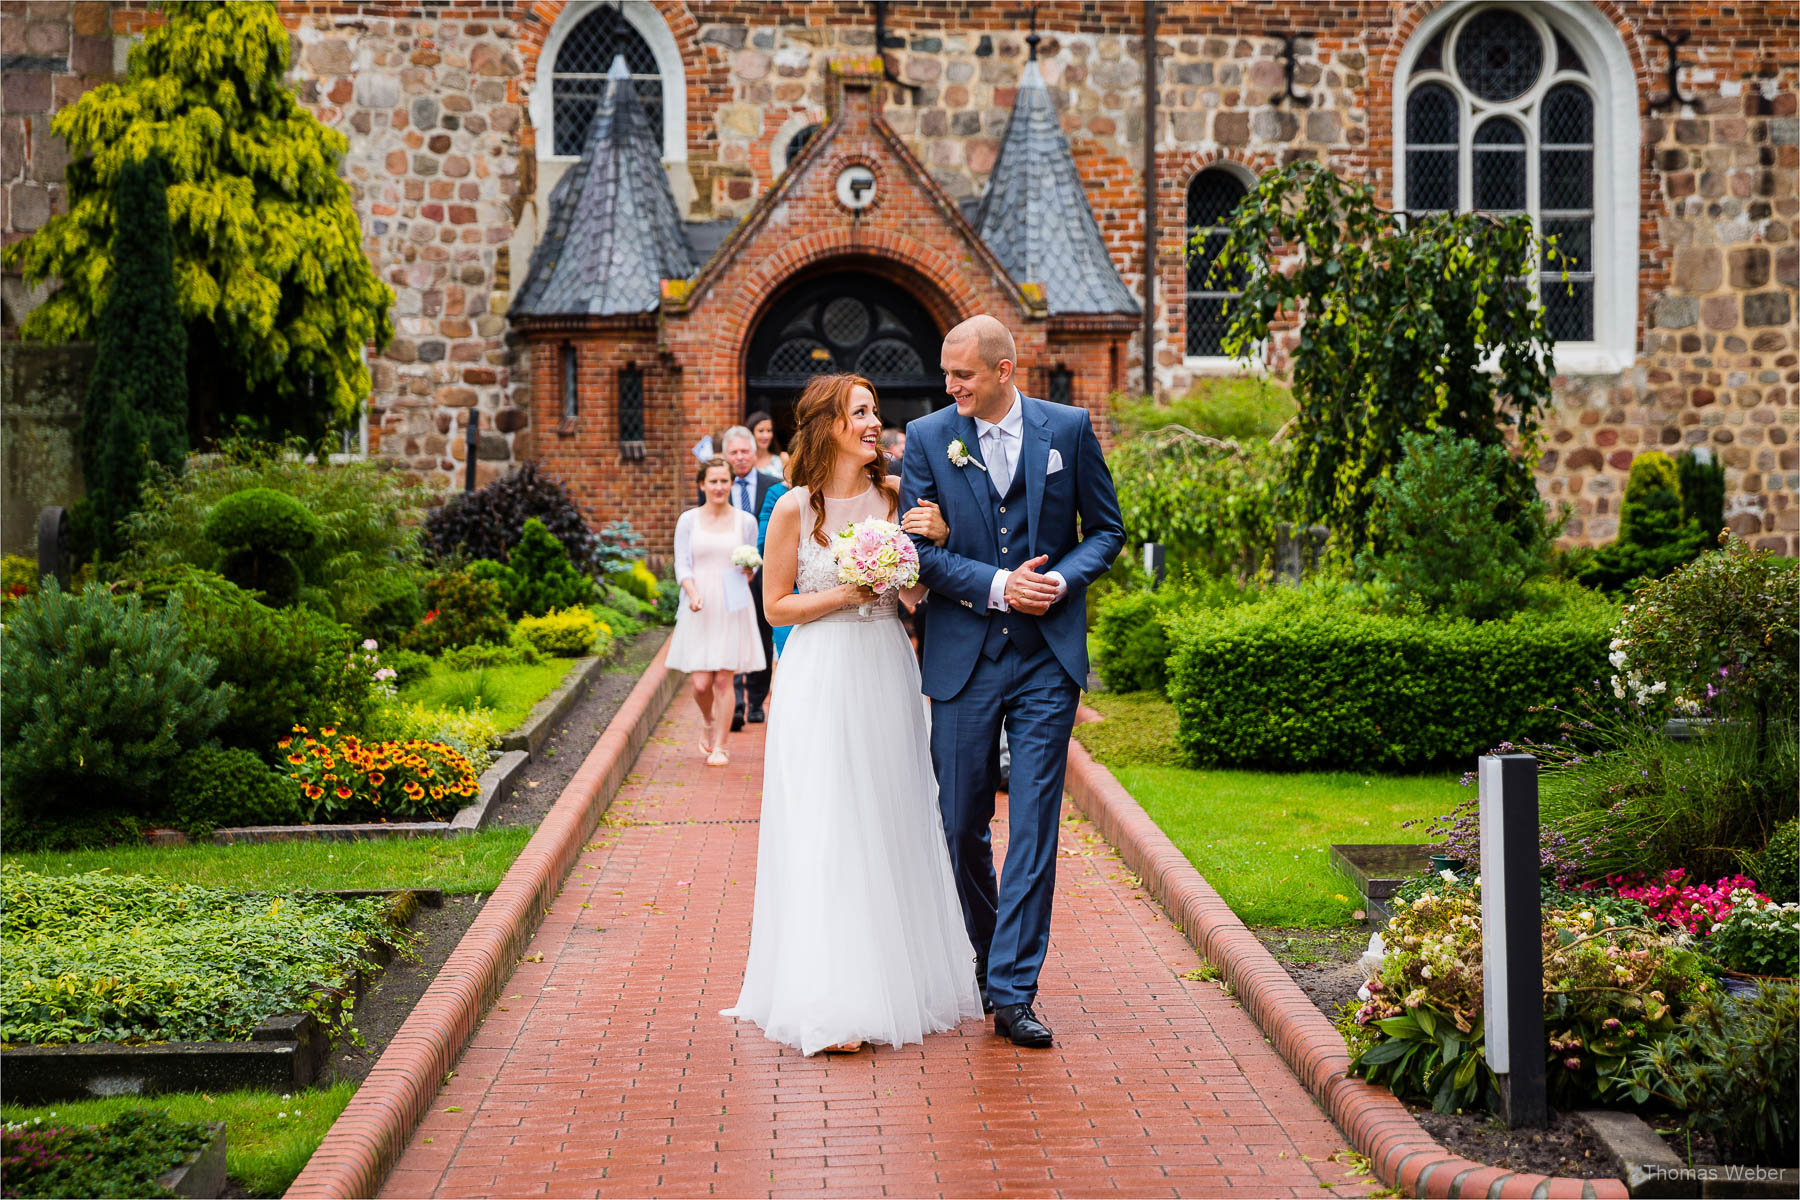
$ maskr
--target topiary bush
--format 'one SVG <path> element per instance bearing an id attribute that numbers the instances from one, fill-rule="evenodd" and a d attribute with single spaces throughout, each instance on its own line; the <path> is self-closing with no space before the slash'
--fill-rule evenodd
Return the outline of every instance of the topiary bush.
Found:
<path id="1" fill-rule="evenodd" d="M 218 679 L 231 685 L 234 692 L 227 717 L 215 732 L 222 743 L 274 759 L 276 744 L 296 723 L 342 722 L 354 725 L 366 720 L 375 705 L 373 667 L 364 670 L 349 630 L 305 608 L 273 609 L 257 602 L 250 593 L 218 577 L 194 571 L 175 587 L 189 613 L 193 640 L 218 662 Z"/>
<path id="2" fill-rule="evenodd" d="M 425 586 L 426 613 L 405 637 L 407 647 L 429 654 L 437 654 L 449 648 L 485 643 L 504 643 L 508 636 L 508 624 L 500 585 L 490 579 L 478 579 L 467 569 L 443 573 L 428 580 Z"/>
<path id="3" fill-rule="evenodd" d="M 221 827 L 298 824 L 302 818 L 302 797 L 298 785 L 289 777 L 276 771 L 250 750 L 201 747 L 184 752 L 172 765 L 163 789 L 167 801 L 158 818 L 198 839 Z"/>
<path id="4" fill-rule="evenodd" d="M 299 567 L 291 556 L 313 548 L 322 533 L 321 521 L 294 497 L 270 488 L 252 488 L 226 496 L 216 504 L 202 528 L 207 539 L 226 553 L 219 572 L 242 588 L 261 593 L 273 607 L 287 607 L 296 601 L 303 581 Z"/>
<path id="5" fill-rule="evenodd" d="M 593 654 L 609 654 L 612 646 L 612 631 L 586 608 L 570 608 L 537 617 L 525 617 L 516 624 L 515 637 L 529 644 L 542 654 L 564 657 L 581 657 Z"/>
<path id="6" fill-rule="evenodd" d="M 289 553 L 307 584 L 310 606 L 335 619 L 367 608 L 364 592 L 382 587 L 395 573 L 416 575 L 419 553 L 417 529 L 423 486 L 382 459 L 333 463 L 304 443 L 268 444 L 229 438 L 212 454 L 191 457 L 184 473 L 158 472 L 144 492 L 141 507 L 125 522 L 129 545 L 119 564 L 119 578 L 132 579 L 184 565 L 217 571 L 225 555 L 202 531 L 218 502 L 246 489 L 267 488 L 292 496 L 320 521 L 320 535 L 310 549 Z"/>
<path id="7" fill-rule="evenodd" d="M 534 517 L 526 522 L 522 536 L 505 564 L 483 559 L 471 565 L 470 572 L 478 579 L 490 579 L 499 586 L 510 617 L 543 616 L 555 610 L 590 603 L 594 596 L 594 580 L 576 571 L 560 543 L 548 530 L 542 521 Z"/>
<path id="8" fill-rule="evenodd" d="M 1775 827 L 1761 851 L 1742 859 L 1744 869 L 1754 878 L 1765 893 L 1779 903 L 1800 903 L 1800 819 L 1790 817 Z"/>
<path id="9" fill-rule="evenodd" d="M 425 518 L 423 540 L 428 552 L 443 560 L 460 553 L 470 558 L 505 562 L 523 536 L 527 521 L 536 516 L 555 537 L 580 572 L 593 577 L 603 569 L 605 552 L 564 485 L 529 460 L 512 474 L 472 493 L 459 493 Z"/>
<path id="10" fill-rule="evenodd" d="M 427 610 L 422 589 L 408 573 L 396 572 L 371 581 L 368 587 L 354 599 L 348 611 L 340 614 L 345 624 L 364 637 L 373 638 L 385 645 L 396 642 L 421 619 Z"/>
<path id="11" fill-rule="evenodd" d="M 1381 584 L 1392 607 L 1419 605 L 1443 615 L 1483 621 L 1510 615 L 1523 605 L 1528 584 L 1548 570 L 1553 539 L 1541 500 L 1514 506 L 1505 488 L 1516 468 L 1505 445 L 1484 445 L 1441 428 L 1431 434 L 1409 433 L 1403 437 L 1403 456 L 1390 475 L 1376 481 L 1371 490 L 1376 512 L 1371 528 L 1375 547 L 1357 557 L 1357 572 L 1360 578 Z"/>
<path id="12" fill-rule="evenodd" d="M 1613 592 L 1625 591 L 1640 581 L 1656 578 L 1699 556 L 1716 538 L 1719 530 L 1708 531 L 1685 513 L 1679 473 L 1675 461 L 1659 451 L 1647 451 L 1633 459 L 1620 511 L 1617 540 L 1577 559 L 1573 577 L 1585 585 Z"/>
<path id="13" fill-rule="evenodd" d="M 103 587 L 91 584 L 76 596 L 48 581 L 42 592 L 19 599 L 0 645 L 0 735 L 6 748 L 0 764 L 6 802 L 25 821 L 38 814 L 87 812 L 118 801 L 135 808 L 156 793 L 172 761 L 184 750 L 200 743 L 226 720 L 232 692 L 214 680 L 217 662 L 188 632 L 204 624 L 204 614 L 185 614 L 179 601 L 160 608 L 146 607 L 137 596 L 114 597 Z"/>
<path id="14" fill-rule="evenodd" d="M 1603 675 L 1614 609 L 1604 602 L 1571 595 L 1557 607 L 1479 624 L 1426 616 L 1371 613 L 1357 596 L 1322 586 L 1276 589 L 1257 603 L 1182 612 L 1169 618 L 1168 694 L 1179 714 L 1181 740 L 1196 764 L 1271 767 L 1405 770 L 1465 760 L 1502 741 L 1546 736 L 1556 727 L 1557 713 L 1536 710 L 1563 700 Z"/>
<path id="15" fill-rule="evenodd" d="M 1122 591 L 1110 593 L 1097 606 L 1094 631 L 1095 639 L 1094 667 L 1108 692 L 1163 691 L 1167 681 L 1166 661 L 1170 645 L 1162 622 L 1165 607 L 1156 593 L 1148 591 Z"/>

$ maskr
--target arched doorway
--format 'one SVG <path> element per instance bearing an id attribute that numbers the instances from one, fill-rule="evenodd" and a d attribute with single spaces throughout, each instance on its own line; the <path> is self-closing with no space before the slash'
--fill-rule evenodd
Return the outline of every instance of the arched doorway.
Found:
<path id="1" fill-rule="evenodd" d="M 950 403 L 937 362 L 944 330 L 917 299 L 892 281 L 863 271 L 839 271 L 806 279 L 775 300 L 751 334 L 746 365 L 746 412 L 761 410 L 772 414 L 779 438 L 786 442 L 794 431 L 793 404 L 814 375 L 842 371 L 866 375 L 876 387 L 885 426 L 896 427 Z"/>

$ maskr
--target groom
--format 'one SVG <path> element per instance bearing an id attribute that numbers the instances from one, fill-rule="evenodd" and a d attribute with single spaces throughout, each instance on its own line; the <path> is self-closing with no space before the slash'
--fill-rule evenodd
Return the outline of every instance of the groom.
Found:
<path id="1" fill-rule="evenodd" d="M 982 314 L 960 323 L 946 335 L 940 361 L 954 405 L 908 424 L 901 511 L 928 499 L 938 504 L 951 531 L 943 548 L 916 536 L 923 581 L 936 596 L 927 608 L 921 685 L 932 703 L 931 746 L 945 832 L 984 1003 L 995 1014 L 995 1032 L 1021 1046 L 1049 1047 L 1054 1035 L 1032 1007 L 1049 934 L 1066 755 L 1079 695 L 1088 675 L 1083 595 L 1122 549 L 1124 531 L 1112 481 L 1086 410 L 1026 397 L 1015 386 L 1016 352 L 1012 335 L 997 319 Z M 1004 724 L 1011 752 L 1008 847 L 1002 880 L 997 887 L 989 829 L 994 813 L 1000 733 Z"/>

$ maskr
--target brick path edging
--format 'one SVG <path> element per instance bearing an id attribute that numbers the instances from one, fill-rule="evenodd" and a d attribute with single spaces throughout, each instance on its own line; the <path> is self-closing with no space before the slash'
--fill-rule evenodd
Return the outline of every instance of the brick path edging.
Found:
<path id="1" fill-rule="evenodd" d="M 389 1045 L 285 1195 L 289 1198 L 342 1198 L 374 1196 L 497 993 L 508 978 L 587 838 L 632 768 L 651 732 L 686 677 L 666 668 L 667 640 L 637 683 Z"/>
<path id="2" fill-rule="evenodd" d="M 1438 1198 L 1513 1197 L 1626 1198 L 1629 1194 L 1622 1179 L 1565 1179 L 1493 1168 L 1458 1156 L 1434 1141 L 1390 1091 L 1348 1075 L 1350 1056 L 1338 1031 L 1107 768 L 1096 762 L 1078 742 L 1070 741 L 1066 790 L 1195 947 L 1231 983 L 1235 996 L 1358 1152 L 1368 1157 L 1381 1182 L 1413 1196 Z M 1100 714 L 1083 705 L 1078 721 L 1097 720 Z"/>

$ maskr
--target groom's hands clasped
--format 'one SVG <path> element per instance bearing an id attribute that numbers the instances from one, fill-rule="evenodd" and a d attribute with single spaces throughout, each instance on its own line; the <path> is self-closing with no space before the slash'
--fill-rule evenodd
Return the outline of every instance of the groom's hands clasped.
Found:
<path id="1" fill-rule="evenodd" d="M 1037 572 L 1048 560 L 1048 555 L 1040 555 L 1013 569 L 1007 579 L 1004 590 L 1005 599 L 1011 609 L 1033 616 L 1043 615 L 1057 598 L 1059 591 L 1056 580 Z"/>

